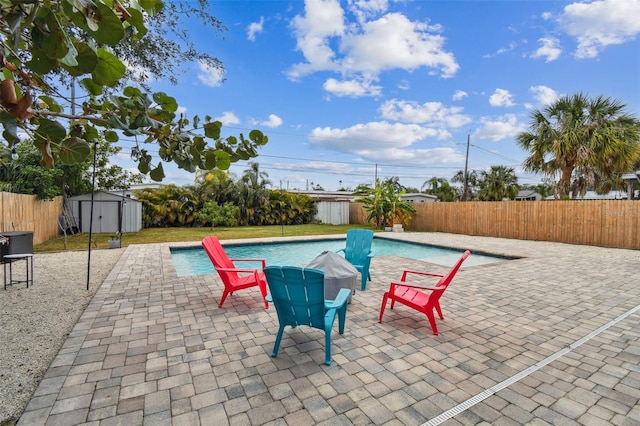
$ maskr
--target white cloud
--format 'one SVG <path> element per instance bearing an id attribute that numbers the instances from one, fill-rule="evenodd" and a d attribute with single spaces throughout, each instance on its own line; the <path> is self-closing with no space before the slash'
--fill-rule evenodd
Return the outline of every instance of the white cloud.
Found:
<path id="1" fill-rule="evenodd" d="M 282 125 L 283 121 L 281 118 L 274 114 L 270 114 L 268 120 L 259 123 L 260 125 L 272 128 L 274 128 L 278 127 Z"/>
<path id="2" fill-rule="evenodd" d="M 516 105 L 513 101 L 513 96 L 508 90 L 497 88 L 494 93 L 490 96 L 489 101 L 490 105 L 494 107 L 504 106 L 507 107 L 515 106 Z"/>
<path id="3" fill-rule="evenodd" d="M 349 4 L 351 12 L 356 14 L 358 22 L 348 22 L 339 0 L 305 0 L 305 15 L 297 15 L 291 23 L 297 40 L 297 48 L 304 55 L 305 61 L 293 65 L 288 72 L 289 79 L 296 80 L 318 71 L 332 71 L 340 73 L 344 80 L 377 81 L 380 73 L 387 70 L 400 69 L 411 71 L 421 68 L 428 68 L 431 73 L 438 73 L 445 78 L 454 76 L 459 67 L 453 54 L 444 50 L 445 38 L 440 35 L 442 28 L 437 25 L 430 25 L 426 22 L 411 21 L 404 15 L 397 13 L 388 13 L 377 19 L 370 18 L 374 15 L 385 12 L 387 8 L 387 2 L 382 0 L 362 1 L 351 1 Z"/>
<path id="4" fill-rule="evenodd" d="M 498 141 L 502 140 L 502 139 L 515 137 L 519 133 L 525 131 L 526 127 L 523 123 L 519 123 L 516 116 L 513 114 L 506 114 L 496 120 L 492 120 L 486 117 L 481 119 L 482 126 L 474 132 L 474 139 Z"/>
<path id="5" fill-rule="evenodd" d="M 427 102 L 423 104 L 419 104 L 413 101 L 405 101 L 393 99 L 385 102 L 380 106 L 380 111 L 383 118 L 408 123 L 414 123 L 446 128 L 457 128 L 469 123 L 472 121 L 469 116 L 462 114 L 463 107 L 447 107 L 438 102 Z M 446 135 L 440 135 L 442 137 L 449 137 Z"/>
<path id="6" fill-rule="evenodd" d="M 214 121 L 219 121 L 224 125 L 226 125 L 239 124 L 240 122 L 239 118 L 232 112 L 226 111 L 220 116 L 215 118 Z"/>
<path id="7" fill-rule="evenodd" d="M 468 93 L 464 91 L 460 90 L 456 90 L 456 91 L 452 97 L 452 100 L 456 101 L 461 100 L 466 97 L 468 97 Z"/>
<path id="8" fill-rule="evenodd" d="M 529 90 L 533 95 L 538 104 L 545 106 L 549 105 L 559 98 L 561 96 L 556 91 L 546 86 L 541 85 L 529 87 Z"/>
<path id="9" fill-rule="evenodd" d="M 429 128 L 414 124 L 391 123 L 383 121 L 355 125 L 345 129 L 331 128 L 315 128 L 310 135 L 310 142 L 314 146 L 339 152 L 357 154 L 383 149 L 398 148 L 407 148 L 416 142 L 429 137 L 436 137 L 440 134 L 438 130 Z"/>
<path id="10" fill-rule="evenodd" d="M 355 97 L 368 96 L 379 96 L 381 93 L 381 86 L 373 85 L 371 81 L 353 80 L 347 80 L 339 81 L 333 78 L 328 78 L 323 85 L 324 90 L 336 96 L 341 97 L 347 96 L 357 98 Z"/>
<path id="11" fill-rule="evenodd" d="M 558 19 L 560 25 L 566 33 L 577 39 L 578 45 L 574 54 L 579 58 L 595 58 L 606 46 L 622 44 L 634 40 L 640 32 L 640 0 L 600 0 L 587 3 L 583 2 L 575 2 L 564 7 L 563 12 Z"/>
<path id="12" fill-rule="evenodd" d="M 253 22 L 248 26 L 247 31 L 247 36 L 248 40 L 253 41 L 255 41 L 255 38 L 256 34 L 263 32 L 264 17 L 261 16 L 259 22 Z"/>
<path id="13" fill-rule="evenodd" d="M 518 43 L 513 41 L 509 43 L 508 47 L 499 48 L 495 53 L 491 54 L 486 54 L 482 56 L 485 58 L 492 58 L 497 56 L 514 50 L 518 45 Z"/>
<path id="14" fill-rule="evenodd" d="M 223 71 L 217 68 L 208 66 L 202 62 L 198 62 L 200 71 L 197 76 L 198 78 L 204 85 L 212 87 L 218 87 L 222 84 L 224 80 L 224 76 Z"/>
<path id="15" fill-rule="evenodd" d="M 177 110 L 176 111 L 177 114 L 186 114 L 187 110 L 187 108 L 183 106 L 178 106 Z"/>
<path id="16" fill-rule="evenodd" d="M 562 52 L 562 50 L 559 46 L 560 43 L 558 39 L 553 37 L 545 37 L 538 40 L 542 45 L 530 56 L 533 58 L 546 58 L 545 62 L 550 62 L 558 59 Z"/>

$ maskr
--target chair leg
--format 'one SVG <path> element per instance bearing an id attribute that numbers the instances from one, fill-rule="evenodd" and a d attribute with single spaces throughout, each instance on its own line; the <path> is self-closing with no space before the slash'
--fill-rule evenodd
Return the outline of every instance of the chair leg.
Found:
<path id="1" fill-rule="evenodd" d="M 223 292 L 223 294 L 219 303 L 219 308 L 221 308 L 223 304 L 227 297 L 230 293 L 226 288 Z"/>
<path id="2" fill-rule="evenodd" d="M 343 334 L 346 320 L 346 315 L 347 305 L 345 302 L 345 305 L 341 308 L 338 311 L 339 330 L 339 334 Z"/>
<path id="3" fill-rule="evenodd" d="M 363 292 L 366 288 L 367 280 L 367 275 L 364 271 L 362 272 L 361 273 L 361 289 Z"/>
<path id="4" fill-rule="evenodd" d="M 436 322 L 435 317 L 432 310 L 430 310 L 426 312 L 426 314 L 427 316 L 430 324 L 433 331 L 434 335 L 438 335 L 438 331 Z"/>
<path id="5" fill-rule="evenodd" d="M 381 323 L 386 306 L 387 301 L 389 294 L 388 292 L 384 292 L 382 303 L 379 315 L 379 323 Z M 392 303 L 393 305 L 393 301 L 392 299 Z"/>
<path id="6" fill-rule="evenodd" d="M 325 330 L 325 365 L 331 365 L 331 336 L 332 328 L 328 326 Z"/>
<path id="7" fill-rule="evenodd" d="M 440 319 L 444 319 L 439 303 L 438 301 L 435 306 L 435 310 L 436 309 L 438 314 L 440 318 Z"/>
<path id="8" fill-rule="evenodd" d="M 284 325 L 280 325 L 276 338 L 272 354 L 272 357 L 276 357 L 279 349 L 285 326 Z"/>

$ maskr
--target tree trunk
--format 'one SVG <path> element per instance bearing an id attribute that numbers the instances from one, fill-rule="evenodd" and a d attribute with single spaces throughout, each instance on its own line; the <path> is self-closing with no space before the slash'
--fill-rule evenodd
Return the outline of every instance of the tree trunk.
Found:
<path id="1" fill-rule="evenodd" d="M 559 181 L 557 187 L 557 193 L 560 198 L 565 198 L 569 196 L 570 191 L 571 179 L 572 174 L 574 167 L 562 167 L 562 173 Z"/>

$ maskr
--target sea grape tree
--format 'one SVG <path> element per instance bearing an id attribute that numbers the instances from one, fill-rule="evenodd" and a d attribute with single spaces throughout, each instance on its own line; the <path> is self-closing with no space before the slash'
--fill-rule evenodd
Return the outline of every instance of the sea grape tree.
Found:
<path id="1" fill-rule="evenodd" d="M 179 113 L 177 100 L 163 92 L 151 93 L 133 85 L 124 87 L 126 66 L 116 53 L 125 51 L 117 46 L 145 42 L 149 21 L 162 14 L 163 0 L 0 0 L 0 122 L 3 128 L 3 143 L 9 151 L 23 139 L 32 140 L 40 153 L 42 167 L 52 167 L 55 162 L 74 163 L 84 161 L 91 152 L 91 145 L 102 139 L 116 143 L 122 134 L 137 141 L 131 156 L 138 164 L 139 171 L 157 181 L 164 178 L 162 163 L 153 158 L 147 144 L 156 144 L 159 158 L 191 172 L 198 170 L 228 169 L 231 163 L 256 157 L 258 148 L 268 142 L 268 138 L 259 130 L 251 130 L 247 135 L 222 137 L 222 124 L 207 116 L 203 120 L 196 116 L 189 119 Z M 76 97 L 68 94 L 75 84 L 68 84 L 74 80 L 87 93 L 80 105 L 75 103 Z"/>

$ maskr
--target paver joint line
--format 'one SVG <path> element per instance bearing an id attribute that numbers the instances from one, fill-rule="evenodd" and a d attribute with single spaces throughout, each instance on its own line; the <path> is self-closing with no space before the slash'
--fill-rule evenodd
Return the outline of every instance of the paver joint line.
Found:
<path id="1" fill-rule="evenodd" d="M 640 310 L 640 304 L 614 319 L 578 340 L 567 347 L 553 354 L 541 361 L 482 392 L 450 409 L 436 417 L 422 424 L 421 426 L 436 426 L 452 418 L 514 383 L 565 355 L 614 325 Z"/>

